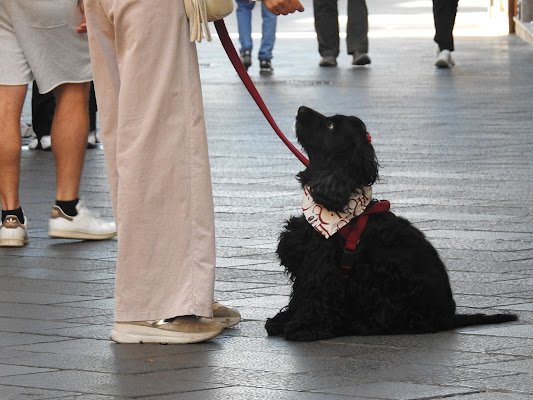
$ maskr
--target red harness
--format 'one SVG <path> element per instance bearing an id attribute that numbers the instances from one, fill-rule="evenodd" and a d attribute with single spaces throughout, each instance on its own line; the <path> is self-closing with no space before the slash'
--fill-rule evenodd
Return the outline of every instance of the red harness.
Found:
<path id="1" fill-rule="evenodd" d="M 390 208 L 390 202 L 386 200 L 374 201 L 369 204 L 363 213 L 339 230 L 339 232 L 346 240 L 345 247 L 341 262 L 341 267 L 346 273 L 343 278 L 348 278 L 348 274 L 352 267 L 354 259 L 355 250 L 364 229 L 368 220 L 368 214 L 388 211 Z"/>

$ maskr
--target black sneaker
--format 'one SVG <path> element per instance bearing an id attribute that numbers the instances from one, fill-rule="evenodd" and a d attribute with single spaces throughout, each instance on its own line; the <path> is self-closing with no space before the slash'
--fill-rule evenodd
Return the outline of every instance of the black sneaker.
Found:
<path id="1" fill-rule="evenodd" d="M 252 50 L 244 50 L 240 52 L 240 57 L 243 64 L 247 71 L 252 64 L 251 51 Z"/>
<path id="2" fill-rule="evenodd" d="M 270 60 L 264 59 L 260 59 L 260 74 L 263 75 L 269 75 L 273 73 L 273 70 L 272 65 Z"/>

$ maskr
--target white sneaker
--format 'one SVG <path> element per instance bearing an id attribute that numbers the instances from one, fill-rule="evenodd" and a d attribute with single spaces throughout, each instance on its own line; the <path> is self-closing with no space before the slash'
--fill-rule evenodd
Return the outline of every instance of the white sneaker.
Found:
<path id="1" fill-rule="evenodd" d="M 0 247 L 21 247 L 25 245 L 29 240 L 27 230 L 27 220 L 28 219 L 24 218 L 24 224 L 21 224 L 17 217 L 13 215 L 8 215 L 0 227 Z"/>
<path id="2" fill-rule="evenodd" d="M 96 146 L 97 139 L 96 136 L 96 131 L 91 131 L 90 133 L 89 131 L 87 146 L 88 149 L 94 149 Z"/>
<path id="3" fill-rule="evenodd" d="M 50 237 L 87 240 L 100 240 L 112 238 L 117 234 L 116 227 L 114 222 L 105 222 L 96 215 L 89 211 L 80 201 L 76 206 L 78 215 L 72 217 L 65 214 L 61 208 L 57 205 L 53 206 L 51 216 L 49 220 L 49 229 L 48 233 Z"/>
<path id="4" fill-rule="evenodd" d="M 40 142 L 43 151 L 44 150 L 51 150 L 52 146 L 51 140 L 51 136 L 49 135 L 45 135 L 41 137 Z"/>
<path id="5" fill-rule="evenodd" d="M 21 137 L 24 138 L 29 138 L 33 136 L 34 134 L 33 130 L 31 126 L 23 122 L 22 121 L 20 126 L 21 128 Z"/>
<path id="6" fill-rule="evenodd" d="M 32 137 L 28 144 L 28 148 L 31 150 L 37 150 L 40 144 L 39 139 L 35 136 L 33 137 Z"/>
<path id="7" fill-rule="evenodd" d="M 437 60 L 435 64 L 438 68 L 448 68 L 454 65 L 454 62 L 452 58 L 451 53 L 449 50 L 443 50 L 438 53 Z"/>
<path id="8" fill-rule="evenodd" d="M 183 317 L 177 317 L 169 320 L 147 321 L 115 322 L 109 338 L 118 343 L 149 343 L 172 344 L 184 344 L 201 342 L 219 335 L 224 329 L 222 325 L 210 319 L 193 316 L 187 316 Z"/>

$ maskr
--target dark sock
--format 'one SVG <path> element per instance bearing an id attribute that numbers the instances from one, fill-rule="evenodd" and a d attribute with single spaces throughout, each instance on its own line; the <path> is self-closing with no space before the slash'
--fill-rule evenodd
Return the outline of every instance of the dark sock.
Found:
<path id="1" fill-rule="evenodd" d="M 78 213 L 76 209 L 76 205 L 78 204 L 79 200 L 77 197 L 76 199 L 69 201 L 62 201 L 56 200 L 56 205 L 60 207 L 65 214 L 71 217 L 78 215 Z"/>
<path id="2" fill-rule="evenodd" d="M 21 207 L 17 208 L 19 209 L 11 210 L 2 210 L 2 223 L 4 222 L 5 218 L 9 215 L 15 215 L 18 219 L 20 223 L 24 223 L 24 215 Z"/>

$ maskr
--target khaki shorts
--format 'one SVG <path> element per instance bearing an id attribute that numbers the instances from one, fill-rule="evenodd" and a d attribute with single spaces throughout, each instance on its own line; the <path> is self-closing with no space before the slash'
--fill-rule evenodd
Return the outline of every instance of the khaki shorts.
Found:
<path id="1" fill-rule="evenodd" d="M 0 85 L 17 85 L 28 84 L 35 79 L 41 93 L 47 93 L 62 83 L 75 83 L 88 82 L 92 80 L 92 74 L 88 46 L 87 34 L 76 34 L 76 28 L 81 22 L 81 12 L 76 0 L 0 0 Z"/>

